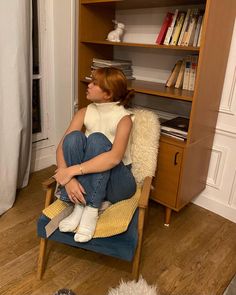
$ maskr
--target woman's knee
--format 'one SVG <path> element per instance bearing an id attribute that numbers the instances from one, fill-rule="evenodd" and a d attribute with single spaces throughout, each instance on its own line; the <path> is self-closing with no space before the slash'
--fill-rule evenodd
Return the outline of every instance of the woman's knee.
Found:
<path id="1" fill-rule="evenodd" d="M 95 132 L 88 136 L 87 142 L 87 146 L 88 145 L 99 147 L 105 148 L 107 151 L 111 149 L 112 145 L 108 138 L 102 133 L 98 132 Z"/>
<path id="2" fill-rule="evenodd" d="M 72 148 L 78 145 L 81 146 L 82 143 L 82 146 L 85 142 L 86 138 L 83 132 L 76 130 L 66 135 L 63 141 L 63 149 L 68 148 Z"/>

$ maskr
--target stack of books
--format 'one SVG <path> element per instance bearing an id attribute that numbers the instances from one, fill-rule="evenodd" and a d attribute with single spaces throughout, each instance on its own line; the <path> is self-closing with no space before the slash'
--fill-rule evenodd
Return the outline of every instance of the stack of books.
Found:
<path id="1" fill-rule="evenodd" d="M 186 58 L 182 60 L 178 60 L 174 66 L 171 73 L 166 82 L 166 86 L 169 87 L 173 87 L 181 89 L 189 90 L 194 91 L 196 76 L 198 60 L 198 56 L 196 55 L 191 55 L 186 57 Z"/>
<path id="2" fill-rule="evenodd" d="M 127 60 L 120 60 L 118 59 L 110 60 L 95 58 L 94 57 L 92 62 L 91 69 L 92 70 L 94 70 L 99 68 L 110 67 L 114 67 L 119 69 L 122 70 L 122 71 L 128 80 L 132 79 L 136 79 L 133 77 L 132 62 L 133 61 Z M 89 78 L 87 77 L 86 77 L 87 79 Z"/>
<path id="3" fill-rule="evenodd" d="M 163 45 L 184 46 L 189 46 L 200 47 L 201 36 L 202 26 L 203 26 L 204 12 L 197 8 L 193 8 L 186 11 L 179 11 L 177 8 L 174 13 L 168 12 L 165 17 L 161 28 L 156 40 L 157 45 L 165 44 Z"/>
<path id="4" fill-rule="evenodd" d="M 188 129 L 189 123 L 189 119 L 184 117 L 179 117 L 181 116 L 168 120 L 167 120 L 161 123 L 161 133 L 174 138 L 181 140 L 186 140 L 187 138 Z"/>

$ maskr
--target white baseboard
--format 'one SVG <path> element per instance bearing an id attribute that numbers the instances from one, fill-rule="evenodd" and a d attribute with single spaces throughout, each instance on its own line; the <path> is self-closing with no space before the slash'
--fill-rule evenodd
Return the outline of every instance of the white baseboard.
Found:
<path id="1" fill-rule="evenodd" d="M 208 198 L 206 195 L 202 194 L 192 201 L 194 202 L 193 203 L 198 205 L 223 217 L 230 220 L 235 223 L 236 223 L 236 208 L 235 208 L 228 206 L 225 204 L 220 203 L 215 200 Z"/>
<path id="2" fill-rule="evenodd" d="M 48 146 L 50 147 L 39 148 L 41 149 L 33 148 L 32 153 L 31 168 L 31 172 L 34 172 L 48 167 L 52 165 L 56 164 L 56 157 L 55 146 Z"/>

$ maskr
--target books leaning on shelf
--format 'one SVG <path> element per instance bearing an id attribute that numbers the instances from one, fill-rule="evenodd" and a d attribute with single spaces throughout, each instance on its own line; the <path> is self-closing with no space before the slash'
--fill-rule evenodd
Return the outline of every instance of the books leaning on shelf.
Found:
<path id="1" fill-rule="evenodd" d="M 178 14 L 178 9 L 176 9 L 171 22 L 166 33 L 166 35 L 164 41 L 164 45 L 169 45 L 170 43 L 171 37 L 173 33 L 177 18 Z"/>
<path id="2" fill-rule="evenodd" d="M 182 60 L 178 60 L 176 64 L 175 64 L 169 77 L 166 83 L 166 87 L 170 87 L 175 86 L 181 67 L 183 61 Z"/>
<path id="3" fill-rule="evenodd" d="M 188 129 L 189 124 L 189 120 L 188 118 L 177 116 L 179 117 L 172 118 L 174 119 L 167 120 L 161 123 L 161 133 L 166 135 L 169 136 L 176 138 L 176 139 L 185 140 L 187 139 Z"/>
<path id="4" fill-rule="evenodd" d="M 190 90 L 193 91 L 195 86 L 195 82 L 197 69 L 198 57 L 197 55 L 190 55 L 188 56 L 182 60 L 178 60 L 174 66 L 169 77 L 166 82 L 166 87 L 174 87 L 180 89 Z"/>
<path id="5" fill-rule="evenodd" d="M 168 28 L 170 25 L 172 21 L 173 17 L 174 14 L 169 12 L 168 11 L 165 17 L 161 28 L 156 40 L 156 42 L 158 45 L 163 44 Z"/>
<path id="6" fill-rule="evenodd" d="M 179 88 L 181 89 L 183 85 L 184 72 L 185 72 L 186 63 L 185 59 L 183 59 L 180 69 L 180 70 L 177 77 L 175 85 L 175 88 Z"/>
<path id="7" fill-rule="evenodd" d="M 177 45 L 179 37 L 181 32 L 181 28 L 182 28 L 184 22 L 185 16 L 186 13 L 184 12 L 179 12 L 178 16 L 177 17 L 176 24 L 174 28 L 173 33 L 171 37 L 171 40 L 170 45 L 175 45 L 173 46 Z"/>
<path id="8" fill-rule="evenodd" d="M 199 47 L 200 43 L 201 33 L 204 15 L 204 12 L 198 8 L 193 8 L 186 11 L 179 11 L 177 8 L 174 13 L 168 11 L 164 19 L 159 33 L 156 39 L 156 43 L 159 45 L 163 44 L 165 45 L 180 46 L 190 46 Z"/>
<path id="9" fill-rule="evenodd" d="M 95 58 L 94 57 L 92 62 L 91 69 L 92 70 L 94 70 L 99 68 L 108 67 L 114 67 L 119 69 L 122 70 L 122 71 L 128 80 L 132 79 L 136 79 L 133 77 L 132 62 L 133 61 L 127 60 L 120 60 L 118 59 L 110 60 Z"/>
<path id="10" fill-rule="evenodd" d="M 193 55 L 191 56 L 187 56 L 185 66 L 185 68 L 183 80 L 183 89 L 188 90 L 194 91 L 195 85 L 196 75 L 197 69 L 198 57 L 197 55 Z"/>

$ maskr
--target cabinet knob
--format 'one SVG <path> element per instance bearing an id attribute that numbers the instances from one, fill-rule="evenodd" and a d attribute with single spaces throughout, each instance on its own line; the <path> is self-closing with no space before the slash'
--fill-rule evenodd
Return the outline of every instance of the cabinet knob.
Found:
<path id="1" fill-rule="evenodd" d="M 174 161 L 174 165 L 175 165 L 179 164 L 177 163 L 177 159 L 179 152 L 176 152 L 175 154 Z"/>

